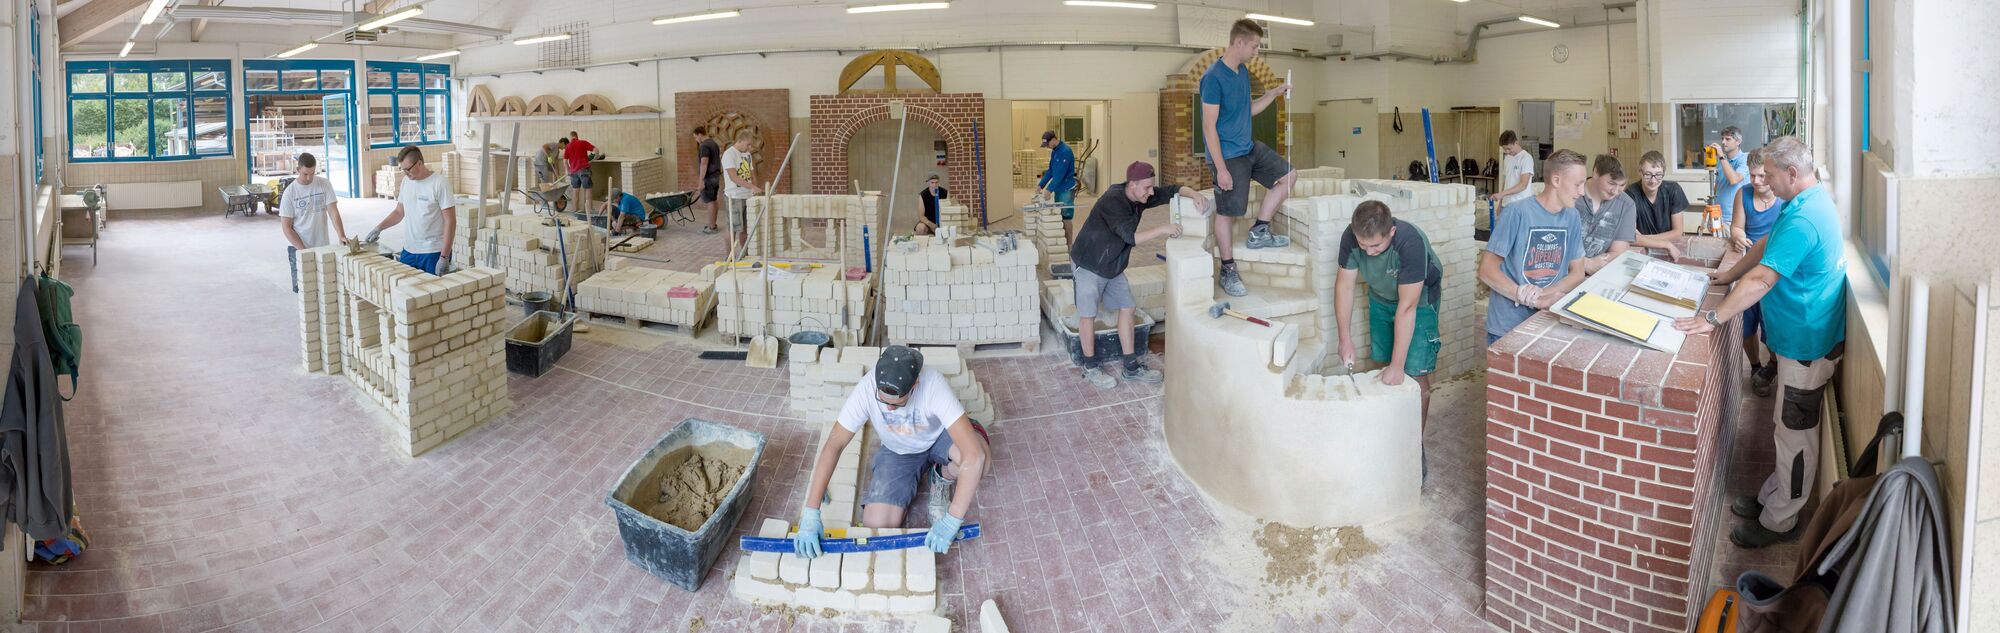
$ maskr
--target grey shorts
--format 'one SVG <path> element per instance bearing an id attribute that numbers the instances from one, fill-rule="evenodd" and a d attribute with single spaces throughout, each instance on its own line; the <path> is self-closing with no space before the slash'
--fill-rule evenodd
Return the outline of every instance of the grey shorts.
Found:
<path id="1" fill-rule="evenodd" d="M 1126 275 L 1122 273 L 1110 279 L 1106 279 L 1082 267 L 1074 267 L 1073 272 L 1076 313 L 1077 318 L 1097 318 L 1100 307 L 1113 312 L 1137 307 Z"/>
<path id="2" fill-rule="evenodd" d="M 569 174 L 568 178 L 569 186 L 573 189 L 586 189 L 593 188 L 593 183 L 590 171 L 586 168 Z"/>
<path id="3" fill-rule="evenodd" d="M 875 451 L 871 458 L 871 473 L 867 487 L 861 499 L 861 504 L 881 503 L 907 508 L 915 497 L 920 481 L 927 467 L 934 464 L 941 465 L 949 463 L 949 452 L 952 445 L 951 437 L 948 431 L 942 433 L 927 452 L 907 455 L 884 449 Z"/>
<path id="4" fill-rule="evenodd" d="M 727 201 L 728 211 L 728 222 L 739 232 L 748 232 L 746 217 L 748 199 L 729 197 Z"/>
<path id="5" fill-rule="evenodd" d="M 1233 189 L 1226 191 L 1216 190 L 1216 211 L 1221 215 L 1231 217 L 1246 216 L 1251 180 L 1269 189 L 1274 186 L 1279 180 L 1293 171 L 1293 166 L 1269 147 L 1260 142 L 1255 142 L 1250 153 L 1238 157 L 1225 159 L 1224 163 L 1232 179 Z"/>

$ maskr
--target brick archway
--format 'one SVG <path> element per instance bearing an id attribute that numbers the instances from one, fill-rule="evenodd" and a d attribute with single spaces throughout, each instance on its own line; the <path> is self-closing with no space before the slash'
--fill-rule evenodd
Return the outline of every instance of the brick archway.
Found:
<path id="1" fill-rule="evenodd" d="M 695 146 L 690 137 L 695 125 L 709 125 L 712 138 L 726 150 L 734 138 L 726 138 L 713 129 L 720 119 L 727 119 L 733 113 L 740 129 L 746 123 L 757 131 L 758 141 L 753 157 L 757 173 L 767 178 L 773 176 L 791 143 L 790 97 L 787 89 L 763 89 L 759 90 L 694 91 L 675 93 L 675 138 L 670 141 L 677 159 L 676 176 L 682 190 L 699 190 L 701 183 Z M 790 179 L 789 175 L 777 184 L 774 193 L 791 193 Z"/>
<path id="2" fill-rule="evenodd" d="M 1175 74 L 1169 76 L 1160 93 L 1159 131 L 1160 170 L 1168 182 L 1188 183 L 1198 188 L 1212 187 L 1214 173 L 1205 158 L 1194 154 L 1193 124 L 1201 117 L 1193 104 L 1203 74 L 1222 55 L 1222 49 L 1216 48 L 1196 55 Z M 1260 56 L 1247 61 L 1245 65 L 1251 76 L 1252 99 L 1259 98 L 1264 92 L 1281 84 L 1284 79 Z M 1279 144 L 1271 148 L 1281 155 L 1286 154 L 1289 140 L 1283 132 L 1289 120 L 1288 105 L 1289 96 L 1277 98 L 1269 107 L 1278 108 Z"/>
<path id="3" fill-rule="evenodd" d="M 977 93 L 935 94 L 849 94 L 842 95 L 817 95 L 810 97 L 811 127 L 811 191 L 816 194 L 845 194 L 853 188 L 847 162 L 849 145 L 854 135 L 867 125 L 889 120 L 889 101 L 903 101 L 906 115 L 913 122 L 933 127 L 946 143 L 946 165 L 943 171 L 949 190 L 975 213 L 984 213 L 985 201 L 974 193 L 979 191 L 977 164 L 984 156 L 984 139 L 977 136 L 975 130 L 984 114 L 983 94 Z"/>

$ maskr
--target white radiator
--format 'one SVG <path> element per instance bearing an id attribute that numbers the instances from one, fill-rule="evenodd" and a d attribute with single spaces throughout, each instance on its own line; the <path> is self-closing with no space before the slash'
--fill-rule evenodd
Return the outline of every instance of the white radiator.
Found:
<path id="1" fill-rule="evenodd" d="M 107 184 L 107 199 L 110 207 L 120 210 L 147 209 L 167 209 L 200 207 L 204 205 L 203 181 L 199 180 L 135 183 L 117 183 Z"/>

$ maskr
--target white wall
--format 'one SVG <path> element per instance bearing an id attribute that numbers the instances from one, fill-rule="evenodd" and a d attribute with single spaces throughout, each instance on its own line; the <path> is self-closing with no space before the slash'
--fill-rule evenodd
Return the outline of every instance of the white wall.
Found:
<path id="1" fill-rule="evenodd" d="M 1991 104 L 1994 86 L 2000 86 L 2000 46 L 1992 35 L 2000 26 L 2000 4 L 1988 1 L 1915 2 L 1913 32 L 1921 34 L 1913 44 L 1915 58 L 1926 62 L 1913 65 L 1914 76 L 1909 108 L 1914 125 L 1906 145 L 1911 149 L 1912 160 L 1906 168 L 1899 164 L 1899 172 L 1923 176 L 1989 174 L 2000 172 L 2000 155 L 1994 152 L 2000 145 L 2000 109 Z"/>
<path id="2" fill-rule="evenodd" d="M 1686 100 L 1789 100 L 1798 98 L 1799 24 L 1797 0 L 1675 0 L 1659 3 L 1660 37 L 1665 54 L 1660 57 L 1663 101 Z"/>

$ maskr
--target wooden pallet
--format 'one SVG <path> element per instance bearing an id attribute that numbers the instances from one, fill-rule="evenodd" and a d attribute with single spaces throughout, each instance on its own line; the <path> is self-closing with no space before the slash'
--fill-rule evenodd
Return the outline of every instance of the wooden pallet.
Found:
<path id="1" fill-rule="evenodd" d="M 892 341 L 897 344 L 918 348 L 929 347 L 952 347 L 958 350 L 961 358 L 981 358 L 999 356 L 1033 355 L 1039 352 L 1040 336 L 1032 338 L 1015 340 L 981 341 Z"/>
<path id="2" fill-rule="evenodd" d="M 607 324 L 621 324 L 627 327 L 644 331 L 662 331 L 679 334 L 691 338 L 698 338 L 703 324 L 706 320 L 706 315 L 692 324 L 682 324 L 658 321 L 653 321 L 613 314 L 584 311 L 577 311 L 580 316 L 589 321 Z"/>

